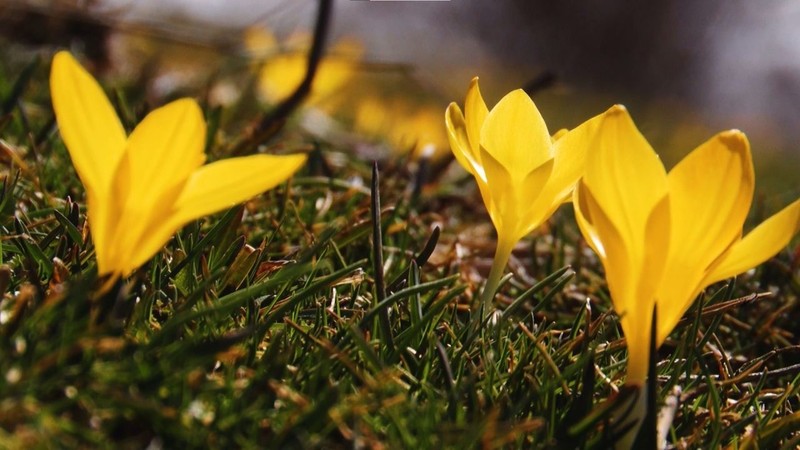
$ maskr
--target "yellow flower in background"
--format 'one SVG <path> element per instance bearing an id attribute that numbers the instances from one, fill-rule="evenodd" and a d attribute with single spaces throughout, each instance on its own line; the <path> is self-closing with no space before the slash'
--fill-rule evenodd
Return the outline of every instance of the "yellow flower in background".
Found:
<path id="1" fill-rule="evenodd" d="M 302 166 L 307 158 L 303 155 L 276 156 L 258 155 L 224 160 L 204 165 L 206 128 L 202 112 L 194 100 L 182 99 L 151 111 L 128 137 L 108 98 L 97 82 L 68 52 L 61 51 L 53 59 L 50 82 L 53 105 L 61 135 L 77 172 L 86 189 L 89 221 L 97 255 L 98 268 L 100 275 L 126 276 L 149 259 L 166 244 L 174 232 L 190 221 L 234 205 L 283 182 Z"/>
<path id="2" fill-rule="evenodd" d="M 430 102 L 418 104 L 389 96 L 381 96 L 373 95 L 365 98 L 356 105 L 353 123 L 354 130 L 361 134 L 384 141 L 397 151 L 404 152 L 410 151 L 413 158 L 426 157 L 435 160 L 441 158 L 449 145 L 446 131 L 441 125 L 441 106 Z"/>
<path id="3" fill-rule="evenodd" d="M 585 174 L 574 193 L 574 206 L 577 220 L 583 235 L 602 261 L 610 293 L 628 344 L 627 383 L 642 386 L 646 379 L 649 359 L 652 312 L 657 307 L 656 346 L 660 346 L 699 293 L 710 284 L 743 272 L 763 262 L 785 247 L 800 228 L 800 199 L 794 202 L 758 226 L 742 239 L 742 229 L 751 205 L 754 188 L 754 174 L 749 145 L 744 134 L 736 130 L 722 132 L 696 148 L 667 174 L 658 156 L 637 129 L 624 107 L 614 106 L 600 120 L 588 157 Z"/>
<path id="4" fill-rule="evenodd" d="M 316 115 L 306 114 L 302 125 L 316 135 L 341 136 L 342 130 L 353 131 L 362 138 L 383 143 L 392 149 L 401 153 L 411 152 L 412 158 L 424 156 L 437 160 L 447 151 L 448 139 L 445 131 L 441 126 L 441 105 L 401 65 L 369 62 L 362 59 L 364 48 L 358 41 L 343 39 L 333 45 L 319 65 L 306 103 L 335 121 Z M 264 61 L 258 75 L 258 91 L 263 101 L 277 104 L 291 95 L 302 81 L 305 75 L 311 38 L 307 33 L 296 33 L 280 43 L 268 29 L 251 27 L 244 35 L 245 45 L 251 55 Z"/>
<path id="5" fill-rule="evenodd" d="M 534 103 L 523 90 L 515 90 L 503 97 L 490 112 L 481 95 L 476 77 L 470 85 L 466 97 L 464 114 L 456 103 L 451 103 L 446 112 L 446 122 L 451 148 L 458 162 L 475 177 L 484 202 L 498 234 L 498 244 L 491 272 L 482 296 L 484 303 L 489 306 L 513 248 L 519 240 L 546 221 L 562 203 L 569 200 L 574 186 L 583 173 L 590 140 L 600 116 L 590 120 L 571 131 L 560 133 L 555 137 L 551 137 L 544 121 Z"/>
<path id="6" fill-rule="evenodd" d="M 264 56 L 265 62 L 258 75 L 258 91 L 267 103 L 277 103 L 289 97 L 301 83 L 305 75 L 311 38 L 308 34 L 295 34 L 289 37 L 283 45 L 279 45 L 273 34 L 264 28 L 250 28 L 245 35 L 245 45 L 252 54 Z M 360 43 L 352 40 L 341 40 L 331 47 L 326 57 L 320 61 L 307 102 L 309 104 L 315 105 L 329 98 L 352 77 L 363 54 L 363 48 Z"/>

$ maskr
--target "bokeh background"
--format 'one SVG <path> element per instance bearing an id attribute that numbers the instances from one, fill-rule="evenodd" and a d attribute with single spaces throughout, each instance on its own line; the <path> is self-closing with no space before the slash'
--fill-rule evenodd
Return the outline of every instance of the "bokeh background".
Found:
<path id="1" fill-rule="evenodd" d="M 797 172 L 800 167 L 800 26 L 800 2 L 780 0 L 759 3 L 746 0 L 713 0 L 700 2 L 683 0 L 645 2 L 598 0 L 563 2 L 521 0 L 379 1 L 335 0 L 331 42 L 346 38 L 358 40 L 363 47 L 362 67 L 387 79 L 391 95 L 418 98 L 443 108 L 451 101 L 461 102 L 470 78 L 479 74 L 485 97 L 490 104 L 510 89 L 526 86 L 532 88 L 533 96 L 552 130 L 575 125 L 615 103 L 624 103 L 668 166 L 716 132 L 730 128 L 741 128 L 751 138 L 760 191 L 768 204 L 781 205 L 800 194 Z M 194 51 L 174 51 L 161 61 L 164 66 L 194 58 L 202 61 L 206 54 L 229 54 L 248 27 L 267 27 L 281 39 L 299 30 L 311 31 L 318 3 L 314 0 L 123 0 L 65 1 L 5 0 L 6 19 L 23 5 L 47 6 L 54 15 L 76 8 L 114 27 L 116 40 L 151 40 L 150 48 L 184 43 Z M 138 54 L 113 40 L 109 43 L 112 72 L 124 73 Z M 161 81 L 167 91 L 189 77 L 176 71 Z M 392 71 L 400 72 L 414 83 L 394 82 Z M 412 85 L 415 93 L 405 92 Z"/>

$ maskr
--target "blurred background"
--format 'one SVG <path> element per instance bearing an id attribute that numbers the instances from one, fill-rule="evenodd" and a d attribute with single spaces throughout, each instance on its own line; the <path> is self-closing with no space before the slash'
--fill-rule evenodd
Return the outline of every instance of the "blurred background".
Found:
<path id="1" fill-rule="evenodd" d="M 750 136 L 757 173 L 758 189 L 770 205 L 780 206 L 800 195 L 800 26 L 800 1 L 753 2 L 746 0 L 665 0 L 650 2 L 596 0 L 561 2 L 523 0 L 379 1 L 335 0 L 329 56 L 335 60 L 339 51 L 355 68 L 346 77 L 351 83 L 329 83 L 344 98 L 332 99 L 320 110 L 343 112 L 344 121 L 364 133 L 379 133 L 382 128 L 397 127 L 401 116 L 418 118 L 415 122 L 404 122 L 393 145 L 402 146 L 423 139 L 410 130 L 428 128 L 439 154 L 447 154 L 446 141 L 442 141 L 444 107 L 452 100 L 461 103 L 470 79 L 478 74 L 486 101 L 491 105 L 507 91 L 527 86 L 552 131 L 571 127 L 617 103 L 624 103 L 668 167 L 721 129 L 740 128 Z M 168 96 L 198 82 L 198 67 L 222 73 L 244 69 L 275 56 L 273 49 L 298 51 L 304 44 L 288 44 L 298 32 L 311 33 L 318 4 L 316 0 L 4 0 L 0 10 L 6 42 L 36 41 L 36 36 L 22 38 L 12 25 L 28 29 L 42 41 L 90 54 L 98 53 L 96 70 L 111 78 L 141 74 L 143 65 L 153 75 L 150 96 Z M 245 43 L 246 31 L 258 28 L 272 33 L 262 48 Z M 236 98 L 235 83 L 220 87 L 217 96 Z M 58 21 L 72 15 L 85 24 L 69 27 Z M 30 10 L 49 18 L 32 28 Z M 373 104 L 365 106 L 365 91 Z M 103 31 L 86 32 L 93 25 Z"/>

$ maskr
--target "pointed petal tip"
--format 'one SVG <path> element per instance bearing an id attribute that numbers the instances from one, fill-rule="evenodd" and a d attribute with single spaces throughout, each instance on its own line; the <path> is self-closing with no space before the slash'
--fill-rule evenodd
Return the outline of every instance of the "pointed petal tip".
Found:
<path id="1" fill-rule="evenodd" d="M 627 109 L 624 105 L 620 104 L 615 104 L 607 110 L 606 114 L 615 114 L 613 115 L 620 114 L 626 114 L 628 113 Z"/>
<path id="2" fill-rule="evenodd" d="M 457 126 L 464 126 L 464 116 L 462 110 L 456 102 L 451 102 L 447 107 L 445 111 L 445 124 L 447 129 L 451 131 Z"/>
<path id="3" fill-rule="evenodd" d="M 195 99 L 189 97 L 185 97 L 173 101 L 155 110 L 161 110 L 176 117 L 183 117 L 185 121 L 189 120 L 201 126 L 205 129 L 205 120 L 203 111 L 198 103 Z"/>
<path id="4" fill-rule="evenodd" d="M 475 76 L 470 82 L 467 92 L 467 99 L 466 103 L 469 103 L 469 99 L 471 95 L 475 95 L 483 102 L 482 96 L 480 93 L 479 81 L 479 77 Z M 468 108 L 468 107 L 465 103 L 465 107 Z"/>
<path id="5" fill-rule="evenodd" d="M 200 113 L 202 116 L 202 111 L 197 101 L 192 98 L 188 97 L 184 97 L 170 102 L 167 106 L 171 105 L 175 107 L 185 108 L 185 109 L 189 110 L 193 113 Z"/>
<path id="6" fill-rule="evenodd" d="M 70 73 L 74 73 L 76 71 L 85 71 L 85 70 L 71 53 L 65 50 L 59 50 L 53 57 L 51 67 L 51 84 L 56 76 L 65 76 Z"/>
<path id="7" fill-rule="evenodd" d="M 55 53 L 53 57 L 53 61 L 54 63 L 57 61 L 62 60 L 66 61 L 67 60 L 74 60 L 74 58 L 69 51 L 65 50 L 60 50 Z"/>
<path id="8" fill-rule="evenodd" d="M 459 105 L 455 102 L 450 102 L 446 108 L 446 115 L 450 115 L 454 110 L 459 110 L 460 112 L 460 108 Z"/>
<path id="9" fill-rule="evenodd" d="M 730 147 L 749 146 L 748 140 L 745 134 L 741 131 L 737 129 L 729 129 L 731 130 L 724 131 L 718 134 L 718 136 L 722 142 L 726 145 Z"/>
<path id="10" fill-rule="evenodd" d="M 518 106 L 525 105 L 526 109 L 532 108 L 531 113 L 541 118 L 541 115 L 530 96 L 522 89 L 515 89 L 503 96 L 492 111 L 499 109 L 498 106 L 503 105 L 507 107 L 510 105 L 516 105 Z M 549 132 L 547 137 L 550 137 Z"/>

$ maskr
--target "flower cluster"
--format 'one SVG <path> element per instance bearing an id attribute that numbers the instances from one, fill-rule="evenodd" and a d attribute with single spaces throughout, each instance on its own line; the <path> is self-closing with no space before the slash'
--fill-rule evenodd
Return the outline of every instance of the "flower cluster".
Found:
<path id="1" fill-rule="evenodd" d="M 561 203 L 571 199 L 581 233 L 603 263 L 609 291 L 628 345 L 627 383 L 641 388 L 647 380 L 652 336 L 657 347 L 661 345 L 702 290 L 713 283 L 736 275 L 760 264 L 785 247 L 800 228 L 800 200 L 795 201 L 742 237 L 742 230 L 752 202 L 755 180 L 749 142 L 739 130 L 723 131 L 698 147 L 667 173 L 657 154 L 637 129 L 625 108 L 618 105 L 575 128 L 551 137 L 532 100 L 521 89 L 508 94 L 489 112 L 474 78 L 467 93 L 464 112 L 454 103 L 446 111 L 445 120 L 454 157 L 475 179 L 497 233 L 497 252 L 483 295 L 484 306 L 489 307 L 510 254 L 516 242 L 546 221 Z M 623 436 L 621 448 L 628 448 L 639 422 Z M 643 410 L 641 401 L 629 418 L 641 420 Z"/>
<path id="2" fill-rule="evenodd" d="M 562 204 L 572 203 L 579 230 L 604 267 L 608 289 L 627 342 L 627 383 L 635 387 L 646 386 L 652 346 L 660 347 L 694 301 L 707 286 L 754 268 L 784 248 L 800 228 L 800 200 L 796 200 L 744 235 L 743 227 L 751 206 L 756 183 L 749 141 L 740 130 L 722 131 L 692 151 L 668 172 L 623 106 L 617 105 L 571 129 L 551 134 L 532 99 L 522 89 L 509 92 L 491 109 L 484 103 L 477 77 L 470 83 L 463 108 L 452 102 L 445 111 L 445 127 L 432 127 L 429 111 L 401 120 L 377 114 L 382 107 L 366 105 L 356 122 L 364 130 L 386 128 L 385 122 L 396 122 L 391 140 L 398 146 L 437 146 L 446 134 L 455 159 L 474 179 L 498 236 L 494 262 L 482 294 L 482 305 L 488 313 L 512 251 L 520 240 L 547 221 Z M 100 85 L 69 53 L 61 51 L 53 59 L 50 83 L 54 111 L 62 139 L 86 191 L 88 218 L 99 274 L 113 280 L 130 275 L 167 244 L 173 234 L 189 222 L 240 203 L 285 181 L 305 164 L 306 155 L 277 156 L 264 154 L 219 160 L 205 165 L 206 126 L 201 109 L 193 99 L 180 99 L 152 111 L 128 134 Z M 292 52 L 276 52 L 260 74 L 260 89 L 267 99 L 275 103 L 294 89 L 304 73 L 306 43 L 300 42 Z M 311 103 L 322 102 L 352 76 L 361 48 L 343 43 L 338 57 L 324 60 L 312 90 Z M 251 34 L 250 48 L 273 52 L 278 46 L 271 34 Z M 632 442 L 628 431 L 622 442 Z"/>

